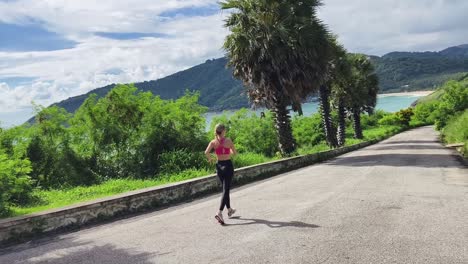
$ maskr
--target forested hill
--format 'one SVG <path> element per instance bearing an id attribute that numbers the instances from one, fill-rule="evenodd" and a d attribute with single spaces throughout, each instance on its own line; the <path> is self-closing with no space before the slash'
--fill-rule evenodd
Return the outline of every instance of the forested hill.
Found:
<path id="1" fill-rule="evenodd" d="M 463 73 L 468 72 L 468 44 L 448 48 L 439 52 L 395 52 L 389 53 L 381 57 L 371 56 L 376 68 L 380 81 L 380 85 L 382 92 L 395 92 L 405 90 L 410 90 L 433 89 L 450 79 L 458 79 Z"/>
<path id="2" fill-rule="evenodd" d="M 200 91 L 201 94 L 200 99 L 201 104 L 207 106 L 212 110 L 236 109 L 248 106 L 247 96 L 241 96 L 243 87 L 241 82 L 232 77 L 232 71 L 225 67 L 227 60 L 223 58 L 218 59 L 208 60 L 204 63 L 183 71 L 179 72 L 158 80 L 135 83 L 136 87 L 143 91 L 151 91 L 153 94 L 158 95 L 163 99 L 175 99 L 183 96 L 186 90 L 195 91 Z M 56 104 L 70 112 L 74 112 L 84 101 L 90 94 L 95 93 L 100 97 L 106 95 L 116 84 L 112 84 L 104 87 L 93 90 L 86 94 L 70 98 Z"/>
<path id="3" fill-rule="evenodd" d="M 455 46 L 439 52 L 392 52 L 381 57 L 371 56 L 374 63 L 381 82 L 381 92 L 393 92 L 405 90 L 411 90 L 430 89 L 441 84 L 447 80 L 459 77 L 464 72 L 468 72 L 468 45 Z M 155 81 L 135 83 L 138 88 L 144 91 L 150 91 L 164 99 L 174 99 L 180 97 L 187 89 L 201 91 L 200 103 L 208 107 L 212 110 L 234 109 L 249 106 L 246 97 L 241 95 L 243 87 L 241 82 L 233 78 L 231 70 L 225 67 L 227 60 L 224 58 L 209 60 L 204 63 Z M 96 89 L 87 94 L 68 99 L 56 104 L 73 113 L 92 92 L 103 97 L 115 84 Z"/>

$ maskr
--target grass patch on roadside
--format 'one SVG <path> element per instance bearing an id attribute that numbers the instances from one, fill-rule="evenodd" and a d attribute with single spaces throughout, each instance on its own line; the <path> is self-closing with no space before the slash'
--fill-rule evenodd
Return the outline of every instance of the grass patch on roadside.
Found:
<path id="1" fill-rule="evenodd" d="M 299 155 L 303 155 L 312 154 L 322 151 L 330 150 L 330 147 L 325 143 L 321 143 L 313 146 L 308 146 L 299 148 L 297 151 Z"/>
<path id="2" fill-rule="evenodd" d="M 454 117 L 450 119 L 446 126 L 442 131 L 442 137 L 443 141 L 449 144 L 454 143 L 465 143 L 461 151 L 464 157 L 468 157 L 468 110 L 465 110 L 461 115 Z"/>
<path id="3" fill-rule="evenodd" d="M 25 207 L 11 207 L 11 216 L 16 216 L 67 206 L 78 203 L 123 193 L 130 191 L 147 188 L 190 179 L 208 175 L 213 173 L 215 171 L 201 170 L 187 170 L 180 173 L 172 175 L 166 175 L 162 176 L 157 179 L 147 179 L 143 180 L 129 179 L 112 179 L 98 185 L 83 187 L 79 187 L 63 190 L 38 190 L 34 191 L 34 196 L 36 196 L 40 202 L 37 204 Z"/>
<path id="4" fill-rule="evenodd" d="M 363 131 L 364 139 L 367 140 L 373 140 L 375 139 L 380 140 L 391 136 L 401 132 L 406 129 L 400 126 L 395 126 L 389 125 L 387 126 L 381 126 L 373 128 L 368 129 Z"/>

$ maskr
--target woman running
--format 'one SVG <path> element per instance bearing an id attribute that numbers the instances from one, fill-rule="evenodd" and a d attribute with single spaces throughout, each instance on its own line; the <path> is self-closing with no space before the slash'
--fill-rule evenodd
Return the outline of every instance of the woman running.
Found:
<path id="1" fill-rule="evenodd" d="M 228 217 L 230 217 L 235 213 L 235 209 L 231 208 L 230 203 L 230 188 L 234 171 L 233 165 L 230 159 L 231 155 L 235 155 L 237 153 L 233 143 L 229 138 L 225 138 L 226 130 L 224 124 L 217 124 L 215 128 L 215 138 L 209 144 L 205 152 L 205 154 L 209 162 L 212 163 L 213 161 L 211 154 L 212 149 L 214 149 L 217 157 L 217 161 L 216 166 L 217 175 L 221 182 L 223 187 L 223 192 L 220 205 L 219 210 L 215 216 L 216 220 L 222 225 L 224 225 L 224 221 L 222 213 L 226 206 L 228 210 Z"/>

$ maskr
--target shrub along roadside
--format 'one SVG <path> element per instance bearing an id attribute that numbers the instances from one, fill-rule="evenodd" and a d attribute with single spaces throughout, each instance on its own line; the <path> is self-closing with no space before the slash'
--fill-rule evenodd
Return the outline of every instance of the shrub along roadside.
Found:
<path id="1" fill-rule="evenodd" d="M 4 216 L 10 213 L 9 207 L 12 203 L 23 204 L 30 200 L 32 187 L 32 183 L 28 173 L 32 171 L 30 162 L 26 159 L 16 158 L 10 159 L 0 148 L 0 216 Z"/>
<path id="2" fill-rule="evenodd" d="M 462 114 L 454 117 L 449 120 L 446 125 L 442 131 L 442 138 L 445 142 L 454 143 L 465 143 L 461 150 L 462 154 L 466 157 L 468 157 L 468 110 L 465 110 Z"/>
<path id="3" fill-rule="evenodd" d="M 468 157 L 468 120 L 467 116 L 468 102 L 468 76 L 467 78 L 457 81 L 450 81 L 436 91 L 437 96 L 430 96 L 426 99 L 421 101 L 414 109 L 414 116 L 412 116 L 410 124 L 413 126 L 435 124 L 436 129 L 440 130 L 442 141 L 448 144 L 451 143 L 464 143 L 462 150 L 462 154 L 466 157 Z"/>

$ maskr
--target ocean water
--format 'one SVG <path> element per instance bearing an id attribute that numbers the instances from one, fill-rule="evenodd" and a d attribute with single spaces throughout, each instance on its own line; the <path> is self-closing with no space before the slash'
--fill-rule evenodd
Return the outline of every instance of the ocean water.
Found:
<path id="1" fill-rule="evenodd" d="M 380 109 L 389 112 L 396 112 L 402 109 L 409 107 L 413 102 L 417 100 L 421 96 L 378 96 L 377 102 L 376 109 Z M 306 116 L 316 113 L 318 110 L 318 102 L 312 102 L 303 104 L 303 114 Z M 205 114 L 207 127 L 208 129 L 214 116 L 215 117 L 226 113 L 228 116 L 233 114 L 236 111 L 226 111 L 222 112 L 209 112 Z M 265 109 L 258 109 L 256 110 L 251 111 L 259 114 Z"/>

